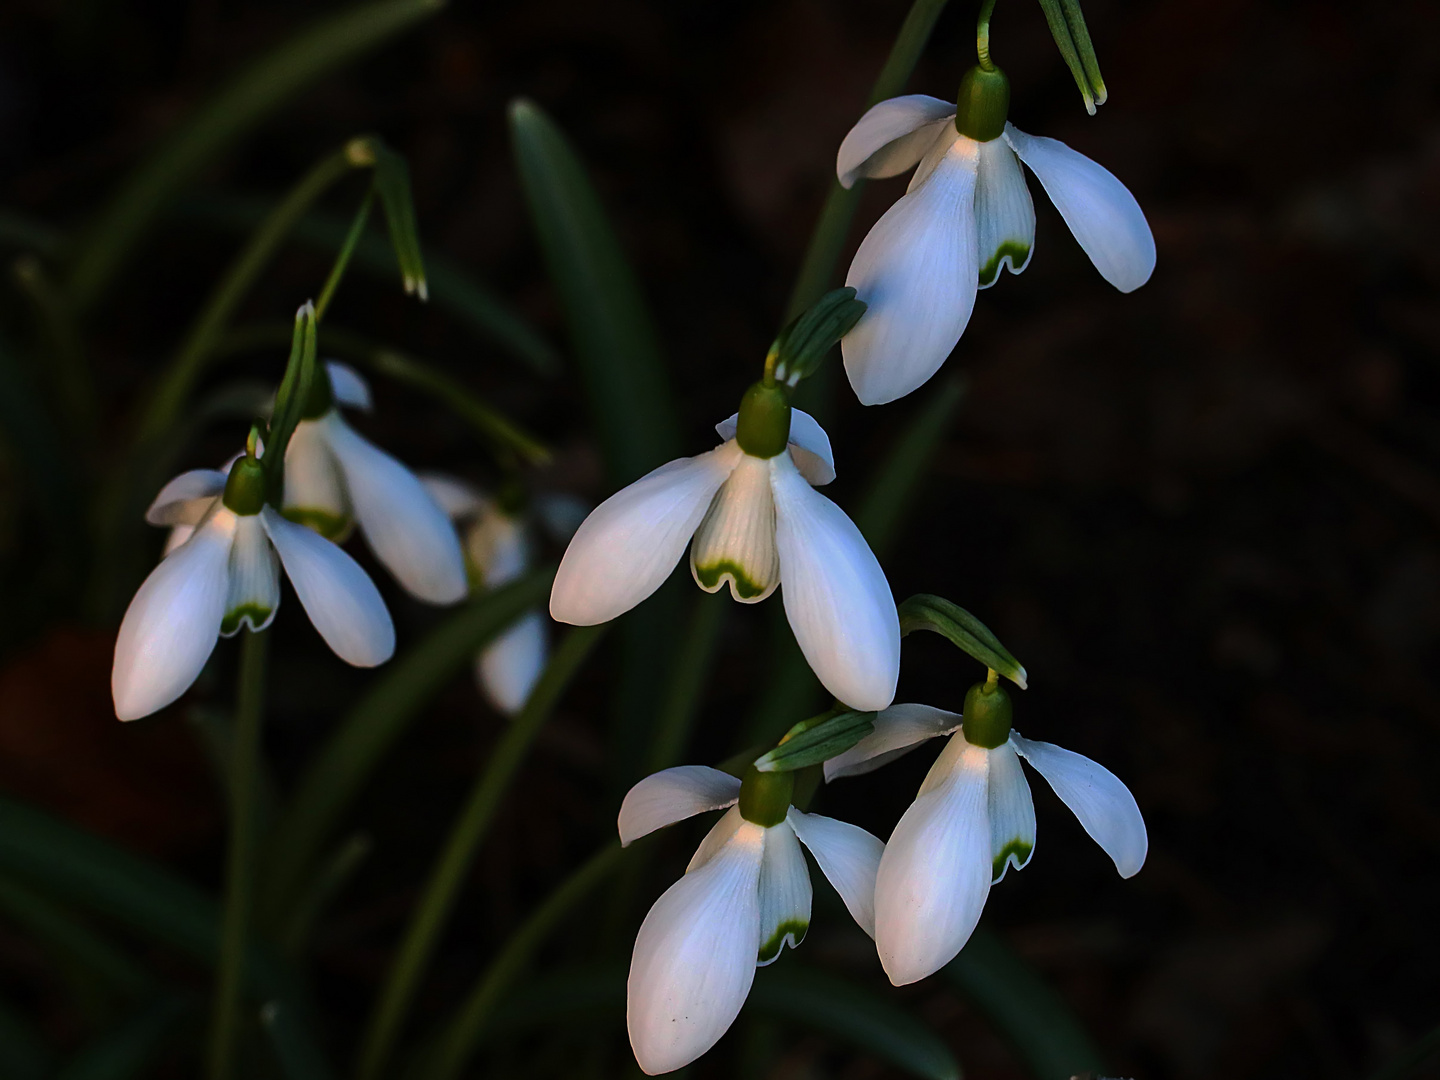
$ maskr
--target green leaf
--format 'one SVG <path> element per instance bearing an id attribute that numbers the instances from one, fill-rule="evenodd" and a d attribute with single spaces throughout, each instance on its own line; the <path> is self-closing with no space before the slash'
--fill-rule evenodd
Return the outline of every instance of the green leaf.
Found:
<path id="1" fill-rule="evenodd" d="M 113 1029 L 101 1036 L 63 1066 L 53 1080 L 127 1080 L 144 1075 L 171 1035 L 191 1010 L 191 1005 L 183 998 L 171 996 L 147 1005 Z"/>
<path id="2" fill-rule="evenodd" d="M 790 772 L 817 765 L 851 748 L 873 731 L 876 713 L 872 712 L 843 712 L 838 715 L 817 717 L 797 724 L 779 745 L 753 762 L 759 772 Z"/>
<path id="3" fill-rule="evenodd" d="M 546 596 L 554 576 L 554 566 L 535 571 L 518 581 L 472 600 L 447 618 L 422 641 L 381 670 L 304 772 L 287 807 L 273 830 L 260 909 L 264 925 L 275 926 L 288 915 L 297 890 L 352 801 L 423 708 L 462 671 L 468 670 L 478 649 Z"/>
<path id="4" fill-rule="evenodd" d="M 795 1021 L 858 1046 L 913 1075 L 931 1080 L 959 1080 L 961 1068 L 948 1047 L 924 1024 L 883 997 L 839 979 L 792 963 L 763 968 L 758 974 L 745 1009 Z"/>
<path id="5" fill-rule="evenodd" d="M 185 121 L 130 174 L 88 234 L 72 265 L 67 287 L 74 307 L 82 312 L 100 296 L 167 201 L 215 159 L 306 86 L 361 55 L 443 6 L 443 0 L 383 0 L 354 7 L 319 21 L 258 58 Z"/>
<path id="6" fill-rule="evenodd" d="M 131 958 L 85 923 L 53 902 L 31 891 L 8 877 L 0 878 L 0 908 L 6 919 L 22 927 L 28 939 L 37 943 L 48 952 L 67 958 L 93 979 L 109 989 L 125 997 L 137 998 L 151 988 L 152 981 L 148 973 Z"/>
<path id="7" fill-rule="evenodd" d="M 287 1080 L 331 1080 L 335 1073 L 306 1035 L 294 1010 L 279 1002 L 270 1001 L 260 1009 L 260 1024 Z"/>
<path id="8" fill-rule="evenodd" d="M 1058 994 L 998 936 L 983 926 L 977 929 L 958 956 L 942 969 L 945 976 L 995 1024 L 1035 1080 L 1070 1080 L 1074 1075 L 1090 1071 L 1100 1074 L 1107 1070 L 1087 1031 Z"/>
<path id="9" fill-rule="evenodd" d="M 520 99 L 510 106 L 511 136 L 522 182 L 549 271 L 565 310 L 574 352 L 579 363 L 612 482 L 623 485 L 679 455 L 679 438 L 673 401 L 656 334 L 638 284 L 580 160 L 554 122 L 534 103 Z"/>
<path id="10" fill-rule="evenodd" d="M 928 594 L 918 594 L 909 598 L 898 607 L 902 636 L 917 630 L 927 630 L 940 634 L 974 658 L 1009 679 L 1022 689 L 1026 688 L 1027 675 L 1024 668 L 982 622 L 963 608 L 943 598 Z"/>
<path id="11" fill-rule="evenodd" d="M 402 156 L 378 140 L 371 138 L 375 153 L 374 187 L 380 198 L 392 245 L 399 265 L 404 289 L 407 294 L 416 294 L 422 301 L 428 299 L 428 290 L 411 187 L 408 164 Z"/>

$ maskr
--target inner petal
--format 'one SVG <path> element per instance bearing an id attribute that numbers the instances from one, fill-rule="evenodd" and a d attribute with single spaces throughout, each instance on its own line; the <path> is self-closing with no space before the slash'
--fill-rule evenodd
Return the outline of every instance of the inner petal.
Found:
<path id="1" fill-rule="evenodd" d="M 712 500 L 709 510 L 695 534 L 691 549 L 691 570 L 699 587 L 713 594 L 728 580 L 733 598 L 752 604 L 768 597 L 779 583 L 780 567 L 775 538 L 775 507 L 770 483 L 771 461 L 745 455 Z"/>
<path id="2" fill-rule="evenodd" d="M 229 586 L 224 617 L 221 626 L 221 635 L 227 637 L 236 634 L 244 623 L 252 632 L 262 630 L 270 624 L 280 601 L 278 562 L 258 515 L 239 515 L 237 521 L 236 532 L 229 559 Z"/>

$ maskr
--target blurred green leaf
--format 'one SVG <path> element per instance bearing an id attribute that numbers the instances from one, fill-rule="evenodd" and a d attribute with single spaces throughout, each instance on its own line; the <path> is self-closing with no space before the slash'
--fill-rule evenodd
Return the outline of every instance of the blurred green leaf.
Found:
<path id="1" fill-rule="evenodd" d="M 184 998 L 170 996 L 144 1006 L 114 1028 L 98 1038 L 66 1063 L 55 1075 L 54 1080 L 128 1080 L 143 1075 L 192 1007 Z"/>
<path id="2" fill-rule="evenodd" d="M 1027 675 L 1024 668 L 1008 651 L 995 634 L 970 612 L 944 598 L 928 594 L 917 594 L 900 603 L 898 610 L 902 636 L 918 630 L 927 630 L 941 635 L 976 660 L 1009 679 L 1022 689 L 1026 688 Z"/>
<path id="3" fill-rule="evenodd" d="M 0 910 L 6 919 L 23 928 L 28 939 L 37 943 L 48 952 L 68 958 L 91 978 L 122 996 L 136 999 L 152 987 L 152 979 L 142 967 L 96 931 L 52 901 L 29 890 L 7 877 L 0 877 Z"/>
<path id="4" fill-rule="evenodd" d="M 0 1001 L 0 1075 L 7 1080 L 46 1080 L 50 1075 L 51 1054 L 48 1048 L 35 1034 L 33 1024 L 20 1016 L 4 1003 Z"/>
<path id="5" fill-rule="evenodd" d="M 373 846 L 370 836 L 357 833 L 345 839 L 329 857 L 322 862 L 301 893 L 288 920 L 278 936 L 278 941 L 283 951 L 290 956 L 298 954 L 309 940 L 317 919 L 333 899 L 353 877 L 369 856 Z"/>
<path id="6" fill-rule="evenodd" d="M 57 259 L 63 252 L 66 241 L 66 235 L 45 221 L 14 209 L 0 208 L 0 246 L 32 251 L 48 260 Z"/>
<path id="7" fill-rule="evenodd" d="M 834 716 L 826 716 L 817 723 L 805 721 L 795 725 L 780 744 L 757 759 L 753 764 L 759 772 L 791 772 L 817 765 L 851 748 L 874 730 L 875 712 L 846 711 Z"/>
<path id="8" fill-rule="evenodd" d="M 74 309 L 82 312 L 96 301 L 169 198 L 211 162 L 307 85 L 373 48 L 443 6 L 443 0 L 382 0 L 350 8 L 312 24 L 249 64 L 209 101 L 199 107 L 131 172 L 84 239 L 71 266 L 67 289 Z"/>
<path id="9" fill-rule="evenodd" d="M 1085 1071 L 1106 1072 L 1106 1067 L 1086 1030 L 1059 995 L 997 935 L 983 925 L 977 929 L 958 956 L 942 969 L 945 976 L 993 1023 L 1026 1066 L 1034 1080 L 1066 1080 Z"/>
<path id="10" fill-rule="evenodd" d="M 316 1050 L 315 1045 L 307 1037 L 293 1010 L 278 1002 L 270 1001 L 260 1009 L 260 1023 L 287 1080 L 331 1080 L 335 1072 Z"/>
<path id="11" fill-rule="evenodd" d="M 421 710 L 459 673 L 469 669 L 479 648 L 547 595 L 554 573 L 554 566 L 538 570 L 514 583 L 474 599 L 456 611 L 426 637 L 380 671 L 305 770 L 285 811 L 276 822 L 267 859 L 260 908 L 262 925 L 275 927 L 288 917 L 298 889 L 350 803 Z"/>
<path id="12" fill-rule="evenodd" d="M 374 189 L 379 195 L 391 242 L 400 271 L 405 293 L 418 295 L 421 300 L 428 300 L 428 289 L 410 180 L 409 166 L 403 157 L 378 140 L 371 140 L 375 143 Z"/>

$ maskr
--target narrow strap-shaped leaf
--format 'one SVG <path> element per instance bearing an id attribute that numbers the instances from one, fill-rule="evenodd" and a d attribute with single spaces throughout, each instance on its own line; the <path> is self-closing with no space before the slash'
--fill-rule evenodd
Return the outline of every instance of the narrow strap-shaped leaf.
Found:
<path id="1" fill-rule="evenodd" d="M 1027 676 L 1024 668 L 1008 651 L 994 634 L 974 615 L 950 601 L 930 594 L 918 594 L 909 598 L 898 607 L 902 636 L 917 630 L 927 630 L 940 634 L 971 656 L 1024 689 L 1027 684 Z"/>
<path id="2" fill-rule="evenodd" d="M 5 919 L 23 927 L 28 938 L 50 952 L 62 955 L 102 985 L 126 997 L 138 998 L 152 987 L 153 981 L 144 968 L 95 930 L 54 902 L 33 892 L 6 876 L 0 878 L 0 911 Z"/>
<path id="3" fill-rule="evenodd" d="M 146 1075 L 146 1071 L 193 1007 L 190 1002 L 179 996 L 168 996 L 145 1006 L 84 1048 L 55 1074 L 54 1080 L 130 1080 Z"/>
<path id="4" fill-rule="evenodd" d="M 278 937 L 278 943 L 286 955 L 294 956 L 299 953 L 307 942 L 317 919 L 334 898 L 353 877 L 369 856 L 373 846 L 370 837 L 364 834 L 355 834 L 343 841 L 331 856 L 320 865 L 295 903 L 294 909 Z"/>
<path id="5" fill-rule="evenodd" d="M 778 746 L 764 754 L 753 763 L 759 772 L 791 772 L 817 765 L 851 748 L 874 730 L 875 712 L 850 712 L 824 718 L 817 723 L 805 721 L 795 727 Z"/>
<path id="6" fill-rule="evenodd" d="M 418 295 L 422 301 L 429 297 L 411 186 L 408 164 L 403 157 L 378 139 L 371 139 L 375 155 L 374 189 L 379 195 L 391 242 L 400 271 L 405 292 Z"/>
<path id="7" fill-rule="evenodd" d="M 444 0 L 382 0 L 353 7 L 314 23 L 252 62 L 211 99 L 198 108 L 128 176 L 86 237 L 72 265 L 67 285 L 74 307 L 83 311 L 98 298 L 171 195 L 189 183 L 203 168 L 304 87 L 442 7 Z"/>

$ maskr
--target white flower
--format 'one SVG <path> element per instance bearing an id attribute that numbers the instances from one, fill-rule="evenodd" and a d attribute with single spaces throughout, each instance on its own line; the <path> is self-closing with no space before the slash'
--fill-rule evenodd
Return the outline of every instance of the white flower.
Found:
<path id="1" fill-rule="evenodd" d="M 956 132 L 954 105 L 922 94 L 881 101 L 867 112 L 844 139 L 837 156 L 839 182 L 849 188 L 858 177 L 890 177 L 918 165 L 905 195 L 884 214 L 860 245 L 845 281 L 869 307 L 859 323 L 841 342 L 845 366 L 856 395 L 865 404 L 885 403 L 910 393 L 935 373 L 960 339 L 973 310 L 977 290 L 995 283 L 1002 265 L 1019 274 L 1028 265 L 1035 234 L 1034 208 L 1019 164 L 1022 160 L 1033 172 L 1102 276 L 1122 292 L 1131 292 L 1149 280 L 1156 261 L 1155 239 L 1135 198 L 1109 171 L 1055 139 L 1027 135 L 1007 123 L 1002 136 L 982 143 Z"/>
<path id="2" fill-rule="evenodd" d="M 309 526 L 330 540 L 343 541 L 356 521 L 374 555 L 409 593 L 421 600 L 438 604 L 455 603 L 467 594 L 466 574 L 458 537 L 445 512 L 417 478 L 405 466 L 358 434 L 340 415 L 339 405 L 369 410 L 372 398 L 364 380 L 347 366 L 329 361 L 325 366 L 334 404 L 320 416 L 298 423 L 286 452 L 284 467 L 284 513 L 289 519 Z"/>
<path id="3" fill-rule="evenodd" d="M 637 936 L 627 986 L 627 1022 L 632 1048 L 642 1069 L 650 1076 L 679 1069 L 705 1053 L 730 1027 L 749 993 L 756 967 L 775 961 L 786 944 L 793 948 L 804 938 L 810 919 L 812 889 L 800 841 L 809 849 L 861 928 L 873 937 L 875 875 L 884 845 L 859 827 L 791 808 L 779 823 L 766 827 L 743 819 L 737 805 L 742 781 L 715 769 L 688 765 L 654 774 L 633 787 L 624 800 L 618 822 L 623 845 L 668 824 L 710 810 L 729 807 L 700 845 L 682 877 L 659 898 L 646 917 Z"/>
<path id="4" fill-rule="evenodd" d="M 738 414 L 716 427 L 725 443 L 708 452 L 668 463 L 611 496 L 584 520 L 564 555 L 551 593 L 550 612 L 557 621 L 588 626 L 613 619 L 645 599 L 665 581 L 689 543 L 692 575 L 704 590 L 715 593 L 728 581 L 733 598 L 750 604 L 765 599 L 780 585 L 788 620 L 804 655 L 822 684 L 836 697 L 857 710 L 878 710 L 893 700 L 899 669 L 900 641 L 898 617 L 888 582 L 859 530 L 840 508 L 812 488 L 835 478 L 829 438 L 811 416 L 792 409 L 788 448 L 767 459 L 746 454 L 735 438 Z"/>
<path id="5" fill-rule="evenodd" d="M 921 705 L 899 704 L 878 714 L 873 732 L 854 747 L 825 764 L 826 780 L 867 772 L 903 754 L 933 736 L 951 736 L 889 840 L 879 867 L 876 889 L 876 942 L 882 965 L 893 983 L 900 986 L 924 978 L 950 961 L 965 944 L 978 921 L 992 883 L 1001 879 L 1010 865 L 1020 869 L 1028 863 L 1035 844 L 1036 825 L 1030 790 L 1018 760 L 1023 757 L 1040 773 L 1127 879 L 1139 871 L 1146 857 L 1149 839 L 1135 798 L 1117 777 L 1090 759 L 1052 744 L 1028 740 L 1012 731 L 1006 742 L 990 750 L 966 742 L 959 715 Z"/>
<path id="6" fill-rule="evenodd" d="M 112 672 L 112 690 L 117 716 L 124 721 L 145 716 L 176 700 L 195 680 L 212 652 L 218 636 L 231 636 L 243 625 L 256 632 L 270 625 L 280 601 L 279 568 L 282 564 L 313 624 L 336 654 L 354 666 L 378 666 L 393 654 L 395 639 L 391 618 L 374 584 L 356 562 L 334 544 L 266 506 L 255 514 L 237 514 L 223 503 L 227 473 L 217 470 L 194 470 L 173 479 L 161 492 L 145 515 L 152 524 L 172 526 L 171 540 L 181 536 L 143 583 L 129 605 L 118 634 Z"/>

